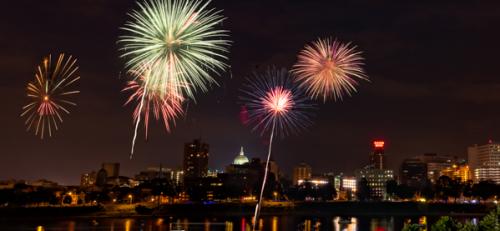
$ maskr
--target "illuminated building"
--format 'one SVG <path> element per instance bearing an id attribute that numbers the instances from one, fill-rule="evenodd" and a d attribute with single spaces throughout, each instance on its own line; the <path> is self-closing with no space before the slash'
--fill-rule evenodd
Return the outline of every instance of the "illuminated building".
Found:
<path id="1" fill-rule="evenodd" d="M 213 170 L 209 169 L 207 173 L 207 177 L 217 177 L 219 173 L 220 174 L 224 172 L 223 171 L 216 169 Z"/>
<path id="2" fill-rule="evenodd" d="M 119 176 L 120 164 L 118 163 L 103 163 L 102 165 L 102 169 L 104 169 L 106 171 L 107 175 L 107 177 L 117 177 Z"/>
<path id="3" fill-rule="evenodd" d="M 405 159 L 402 164 L 400 170 L 400 177 L 401 183 L 412 187 L 418 188 L 423 187 L 427 180 L 427 164 L 416 158 L 411 158 L 409 159 Z"/>
<path id="4" fill-rule="evenodd" d="M 249 161 L 248 157 L 245 156 L 243 147 L 241 147 L 239 155 L 236 156 L 233 162 L 234 165 L 241 165 L 249 163 Z"/>
<path id="5" fill-rule="evenodd" d="M 352 176 L 342 176 L 337 178 L 340 179 L 340 186 L 338 190 L 337 191 L 337 199 L 342 200 L 352 200 L 355 196 L 357 189 L 357 182 L 356 177 Z"/>
<path id="6" fill-rule="evenodd" d="M 174 183 L 176 185 L 181 185 L 183 180 L 183 171 L 181 170 L 177 170 L 169 168 L 164 168 L 160 167 L 149 167 L 145 170 L 138 173 L 140 174 L 135 175 L 134 180 L 138 181 L 142 183 L 154 180 L 154 179 L 163 178 L 167 179 Z"/>
<path id="7" fill-rule="evenodd" d="M 481 168 L 478 168 L 474 170 L 474 179 L 477 181 L 493 180 L 496 184 L 500 184 L 500 168 L 496 167 L 485 167 Z"/>
<path id="8" fill-rule="evenodd" d="M 394 179 L 393 171 L 388 169 L 382 169 L 367 168 L 356 171 L 356 179 L 359 181 L 364 178 L 366 179 L 370 188 L 370 197 L 373 199 L 378 199 L 378 200 L 386 198 L 386 182 Z"/>
<path id="9" fill-rule="evenodd" d="M 342 182 L 343 178 L 343 173 L 339 173 L 341 174 L 335 176 L 333 181 L 334 183 L 334 187 L 336 191 L 340 191 L 341 189 Z"/>
<path id="10" fill-rule="evenodd" d="M 452 166 L 455 161 L 455 158 L 447 155 L 438 155 L 435 153 L 425 153 L 425 154 L 414 157 L 414 159 L 417 159 L 421 161 L 426 164 L 427 168 L 427 178 L 433 183 L 435 183 L 440 176 L 441 175 L 441 171 L 447 168 Z"/>
<path id="11" fill-rule="evenodd" d="M 353 192 L 356 192 L 357 186 L 357 181 L 355 177 L 344 177 L 342 178 L 341 189 L 344 190 L 349 190 Z"/>
<path id="12" fill-rule="evenodd" d="M 90 172 L 92 173 L 85 173 L 81 175 L 81 179 L 80 186 L 83 187 L 90 187 L 96 184 L 97 173 L 94 171 Z"/>
<path id="13" fill-rule="evenodd" d="M 372 168 L 379 169 L 383 169 L 386 167 L 384 155 L 384 150 L 385 142 L 381 140 L 377 140 L 373 142 L 373 150 L 371 154 L 370 152 L 369 159 L 369 164 Z"/>
<path id="14" fill-rule="evenodd" d="M 316 176 L 309 179 L 299 179 L 298 181 L 298 185 L 301 185 L 306 183 L 310 183 L 314 186 L 320 186 L 325 185 L 329 183 L 328 179 L 325 177 Z"/>
<path id="15" fill-rule="evenodd" d="M 456 164 L 454 164 L 450 167 L 448 167 L 442 170 L 440 175 L 448 176 L 452 179 L 456 180 L 460 180 L 462 182 L 467 182 L 467 181 L 472 179 L 471 174 L 471 172 L 469 166 L 465 164 L 460 165 Z"/>
<path id="16" fill-rule="evenodd" d="M 490 140 L 487 144 L 483 145 L 475 145 L 468 148 L 468 161 L 470 169 L 474 172 L 474 181 L 476 182 L 484 180 L 492 180 L 496 182 L 496 183 L 500 183 L 500 143 L 494 142 Z"/>
<path id="17" fill-rule="evenodd" d="M 295 185 L 299 184 L 299 181 L 303 181 L 311 179 L 312 175 L 312 170 L 311 166 L 303 162 L 298 165 L 299 166 L 294 167 L 293 174 L 293 184 Z"/>
<path id="18" fill-rule="evenodd" d="M 370 197 L 373 199 L 385 199 L 386 191 L 386 181 L 394 179 L 393 170 L 386 169 L 386 162 L 384 154 L 385 150 L 385 141 L 379 140 L 375 140 L 373 143 L 373 150 L 369 156 L 369 164 L 362 169 L 355 170 L 356 181 L 360 182 L 361 179 L 365 178 L 367 181 L 370 188 Z"/>
<path id="19" fill-rule="evenodd" d="M 184 171 L 179 169 L 175 170 L 173 170 L 171 176 L 171 180 L 173 180 L 174 181 L 176 185 L 182 185 L 183 183 L 184 175 Z"/>
<path id="20" fill-rule="evenodd" d="M 195 177 L 203 177 L 207 175 L 208 171 L 209 146 L 209 145 L 201 142 L 198 138 L 191 143 L 186 143 L 184 149 L 184 158 L 183 165 L 184 177 L 190 178 Z"/>

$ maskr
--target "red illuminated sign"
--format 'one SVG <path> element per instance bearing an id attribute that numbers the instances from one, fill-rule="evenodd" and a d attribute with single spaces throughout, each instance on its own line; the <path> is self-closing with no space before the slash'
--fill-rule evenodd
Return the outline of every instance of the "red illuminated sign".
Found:
<path id="1" fill-rule="evenodd" d="M 379 140 L 377 140 L 373 142 L 375 148 L 383 148 L 385 143 L 386 142 Z"/>

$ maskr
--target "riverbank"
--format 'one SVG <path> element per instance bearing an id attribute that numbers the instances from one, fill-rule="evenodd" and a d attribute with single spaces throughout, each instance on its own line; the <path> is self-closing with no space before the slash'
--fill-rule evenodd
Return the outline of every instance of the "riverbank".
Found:
<path id="1" fill-rule="evenodd" d="M 138 206 L 135 204 L 113 204 L 93 206 L 68 206 L 16 208 L 0 208 L 0 216 L 4 219 L 28 218 L 61 217 L 106 218 L 149 217 L 186 216 L 184 217 L 197 216 L 252 216 L 254 211 L 255 205 L 251 203 L 193 204 L 176 204 L 164 205 L 157 207 L 152 204 Z M 496 205 L 472 204 L 454 204 L 432 203 L 403 202 L 298 202 L 296 203 L 275 203 L 267 204 L 262 209 L 261 214 L 271 216 L 278 215 L 326 217 L 333 216 L 420 216 L 424 215 L 437 216 L 483 216 Z"/>

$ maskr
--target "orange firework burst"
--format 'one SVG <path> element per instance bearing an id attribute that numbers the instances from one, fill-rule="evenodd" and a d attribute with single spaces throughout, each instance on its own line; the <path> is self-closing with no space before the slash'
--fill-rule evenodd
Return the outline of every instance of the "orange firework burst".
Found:
<path id="1" fill-rule="evenodd" d="M 325 39 L 320 39 L 310 45 L 306 45 L 304 49 L 299 53 L 297 62 L 291 72 L 295 74 L 295 80 L 300 83 L 300 87 L 304 87 L 309 95 L 314 99 L 321 98 L 325 101 L 332 98 L 336 101 L 342 99 L 344 95 L 352 95 L 352 93 L 357 91 L 358 80 L 369 80 L 363 69 L 363 58 L 360 51 L 356 51 L 356 46 L 350 46 L 350 43 L 344 44 L 330 38 Z"/>
<path id="2" fill-rule="evenodd" d="M 38 66 L 35 75 L 35 80 L 27 84 L 27 96 L 31 101 L 22 108 L 21 117 L 28 116 L 25 122 L 28 131 L 34 128 L 35 135 L 39 135 L 43 139 L 45 134 L 52 136 L 53 132 L 59 128 L 58 124 L 62 123 L 64 113 L 69 114 L 70 112 L 66 106 L 73 106 L 77 105 L 70 98 L 80 92 L 76 90 L 69 90 L 80 77 L 77 73 L 78 69 L 75 59 L 70 56 L 66 59 L 64 54 L 60 54 L 56 62 L 52 63 L 51 54 L 43 60 L 42 64 Z"/>

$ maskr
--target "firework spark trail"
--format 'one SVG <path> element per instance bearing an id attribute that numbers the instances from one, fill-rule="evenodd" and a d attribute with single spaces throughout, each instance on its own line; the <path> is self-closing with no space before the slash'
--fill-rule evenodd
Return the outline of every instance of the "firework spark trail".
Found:
<path id="1" fill-rule="evenodd" d="M 253 223 L 253 230 L 255 230 L 256 225 L 258 216 L 259 216 L 262 203 L 263 194 L 265 189 L 265 186 L 267 181 L 267 177 L 269 169 L 269 164 L 271 155 L 273 139 L 274 137 L 274 133 L 276 122 L 277 121 L 273 120 L 270 137 L 269 142 L 268 153 L 265 168 L 265 170 L 263 182 L 261 187 L 259 199 L 254 212 Z"/>
<path id="2" fill-rule="evenodd" d="M 134 133 L 131 146 L 131 150 L 129 158 L 132 159 L 133 157 L 135 145 L 136 140 L 137 136 L 138 129 L 141 118 L 141 114 L 144 103 L 144 99 L 146 94 L 147 94 L 147 84 L 144 85 L 144 89 L 140 102 L 139 109 L 139 113 L 137 117 L 135 126 Z"/>
<path id="3" fill-rule="evenodd" d="M 130 157 L 132 158 L 134 153 L 139 124 L 144 120 L 145 134 L 147 139 L 150 114 L 151 112 L 155 119 L 159 121 L 161 116 L 167 132 L 170 132 L 171 122 L 175 125 L 175 120 L 183 111 L 182 105 L 184 100 L 180 95 L 175 93 L 176 85 L 171 83 L 169 86 L 168 95 L 162 96 L 160 92 L 148 88 L 149 75 L 151 72 L 148 68 L 143 71 L 133 72 L 131 74 L 138 75 L 136 80 L 129 81 L 126 87 L 121 91 L 133 91 L 125 103 L 125 106 L 135 100 L 138 104 L 135 108 L 133 115 L 135 126 Z"/>
<path id="4" fill-rule="evenodd" d="M 240 97 L 249 115 L 248 120 L 248 124 L 253 124 L 253 131 L 257 130 L 261 130 L 260 134 L 265 135 L 270 134 L 268 152 L 265 168 L 264 177 L 262 184 L 258 202 L 255 208 L 253 220 L 253 231 L 257 225 L 259 213 L 262 206 L 262 200 L 269 169 L 269 163 L 272 152 L 272 145 L 274 137 L 279 134 L 286 135 L 292 132 L 305 128 L 310 123 L 308 110 L 315 107 L 308 102 L 307 96 L 296 86 L 292 82 L 288 71 L 284 69 L 269 68 L 262 74 L 254 74 L 252 79 L 248 79 L 244 89 L 241 90 L 244 95 Z"/>
<path id="5" fill-rule="evenodd" d="M 306 45 L 304 49 L 299 53 L 297 63 L 293 66 L 292 73 L 295 74 L 295 79 L 301 87 L 304 87 L 310 96 L 314 99 L 321 98 L 325 102 L 332 97 L 335 101 L 342 100 L 344 95 L 350 96 L 357 91 L 358 80 L 362 80 L 369 81 L 362 67 L 364 64 L 361 52 L 356 51 L 356 46 L 351 46 L 350 43 L 344 44 L 330 38 L 319 39 L 311 44 Z"/>
<path id="6" fill-rule="evenodd" d="M 28 131 L 33 128 L 35 131 L 35 135 L 39 135 L 43 139 L 47 131 L 50 138 L 54 131 L 59 129 L 58 123 L 63 123 L 63 113 L 70 114 L 65 105 L 73 106 L 77 105 L 71 101 L 71 96 L 80 93 L 76 90 L 67 90 L 81 77 L 76 74 L 78 67 L 75 59 L 71 56 L 65 58 L 65 54 L 60 54 L 54 65 L 50 55 L 43 60 L 41 65 L 37 67 L 35 75 L 35 80 L 27 84 L 27 96 L 31 102 L 21 108 L 23 111 L 20 116 L 28 116 L 25 122 Z"/>

